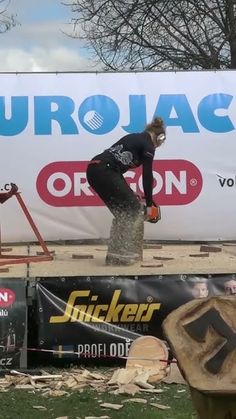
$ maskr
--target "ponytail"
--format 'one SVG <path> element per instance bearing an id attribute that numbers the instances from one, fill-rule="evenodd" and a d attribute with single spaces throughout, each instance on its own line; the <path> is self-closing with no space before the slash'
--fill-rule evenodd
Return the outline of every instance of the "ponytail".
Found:
<path id="1" fill-rule="evenodd" d="M 163 119 L 160 117 L 155 117 L 151 123 L 147 124 L 145 131 L 155 132 L 157 134 L 161 133 L 165 133 L 165 127 Z"/>

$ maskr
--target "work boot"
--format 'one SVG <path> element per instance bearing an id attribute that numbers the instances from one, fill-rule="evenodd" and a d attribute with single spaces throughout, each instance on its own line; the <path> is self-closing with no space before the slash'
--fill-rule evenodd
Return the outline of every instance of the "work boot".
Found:
<path id="1" fill-rule="evenodd" d="M 121 253 L 115 253 L 108 252 L 106 258 L 106 265 L 124 266 L 128 266 L 132 265 L 136 263 L 140 260 L 140 256 L 136 253 L 131 252 Z"/>

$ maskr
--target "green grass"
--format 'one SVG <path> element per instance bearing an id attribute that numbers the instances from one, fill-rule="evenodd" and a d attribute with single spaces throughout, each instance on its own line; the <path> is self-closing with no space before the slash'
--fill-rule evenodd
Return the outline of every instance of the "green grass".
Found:
<path id="1" fill-rule="evenodd" d="M 40 392 L 32 393 L 32 391 L 17 389 L 18 390 L 10 389 L 8 392 L 0 393 L 0 419 L 54 419 L 65 416 L 69 419 L 74 419 L 79 418 L 83 419 L 87 416 L 108 416 L 111 418 L 128 419 L 191 419 L 196 417 L 194 411 L 188 387 L 183 385 L 171 385 L 161 384 L 156 387 L 161 388 L 165 391 L 159 394 L 149 393 L 138 393 L 134 396 L 126 395 L 114 395 L 107 393 L 99 393 L 95 390 L 85 390 L 81 393 L 77 392 L 71 392 L 67 395 L 59 397 L 51 397 L 43 396 Z M 123 404 L 123 407 L 117 411 L 101 408 L 100 404 L 105 402 L 119 404 Z M 123 403 L 127 399 L 133 398 L 142 398 L 148 400 L 146 405 L 138 403 L 130 402 Z M 155 407 L 150 406 L 151 402 L 170 406 L 169 410 L 160 410 Z M 44 406 L 46 410 L 41 411 L 32 407 L 35 406 Z M 183 392 L 178 392 L 178 390 L 186 390 Z"/>

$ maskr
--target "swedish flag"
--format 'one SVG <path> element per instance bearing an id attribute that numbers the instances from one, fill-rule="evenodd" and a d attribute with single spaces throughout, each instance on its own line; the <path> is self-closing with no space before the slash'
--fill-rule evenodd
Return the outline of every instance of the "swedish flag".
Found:
<path id="1" fill-rule="evenodd" d="M 74 356 L 74 346 L 72 345 L 58 345 L 53 347 L 53 356 L 54 356 L 61 359 L 62 358 L 70 358 Z"/>

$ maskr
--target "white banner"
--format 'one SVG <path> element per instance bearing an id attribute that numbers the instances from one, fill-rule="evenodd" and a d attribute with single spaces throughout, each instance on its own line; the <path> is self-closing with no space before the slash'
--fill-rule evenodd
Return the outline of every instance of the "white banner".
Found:
<path id="1" fill-rule="evenodd" d="M 236 238 L 236 168 L 235 164 L 236 148 L 236 71 L 202 71 L 192 72 L 92 73 L 64 73 L 0 74 L 0 143 L 1 191 L 8 189 L 10 181 L 17 184 L 26 205 L 44 240 L 108 238 L 112 217 L 108 210 L 88 186 L 85 174 L 88 160 L 128 133 L 142 131 L 155 114 L 162 116 L 167 127 L 167 139 L 164 145 L 156 151 L 154 166 L 155 185 L 154 200 L 161 205 L 162 219 L 158 224 L 145 224 L 145 238 L 161 240 L 232 240 Z M 2 241 L 22 242 L 36 239 L 14 197 L 0 206 L 0 217 Z M 142 193 L 141 170 L 126 173 L 127 180 L 135 191 Z"/>

